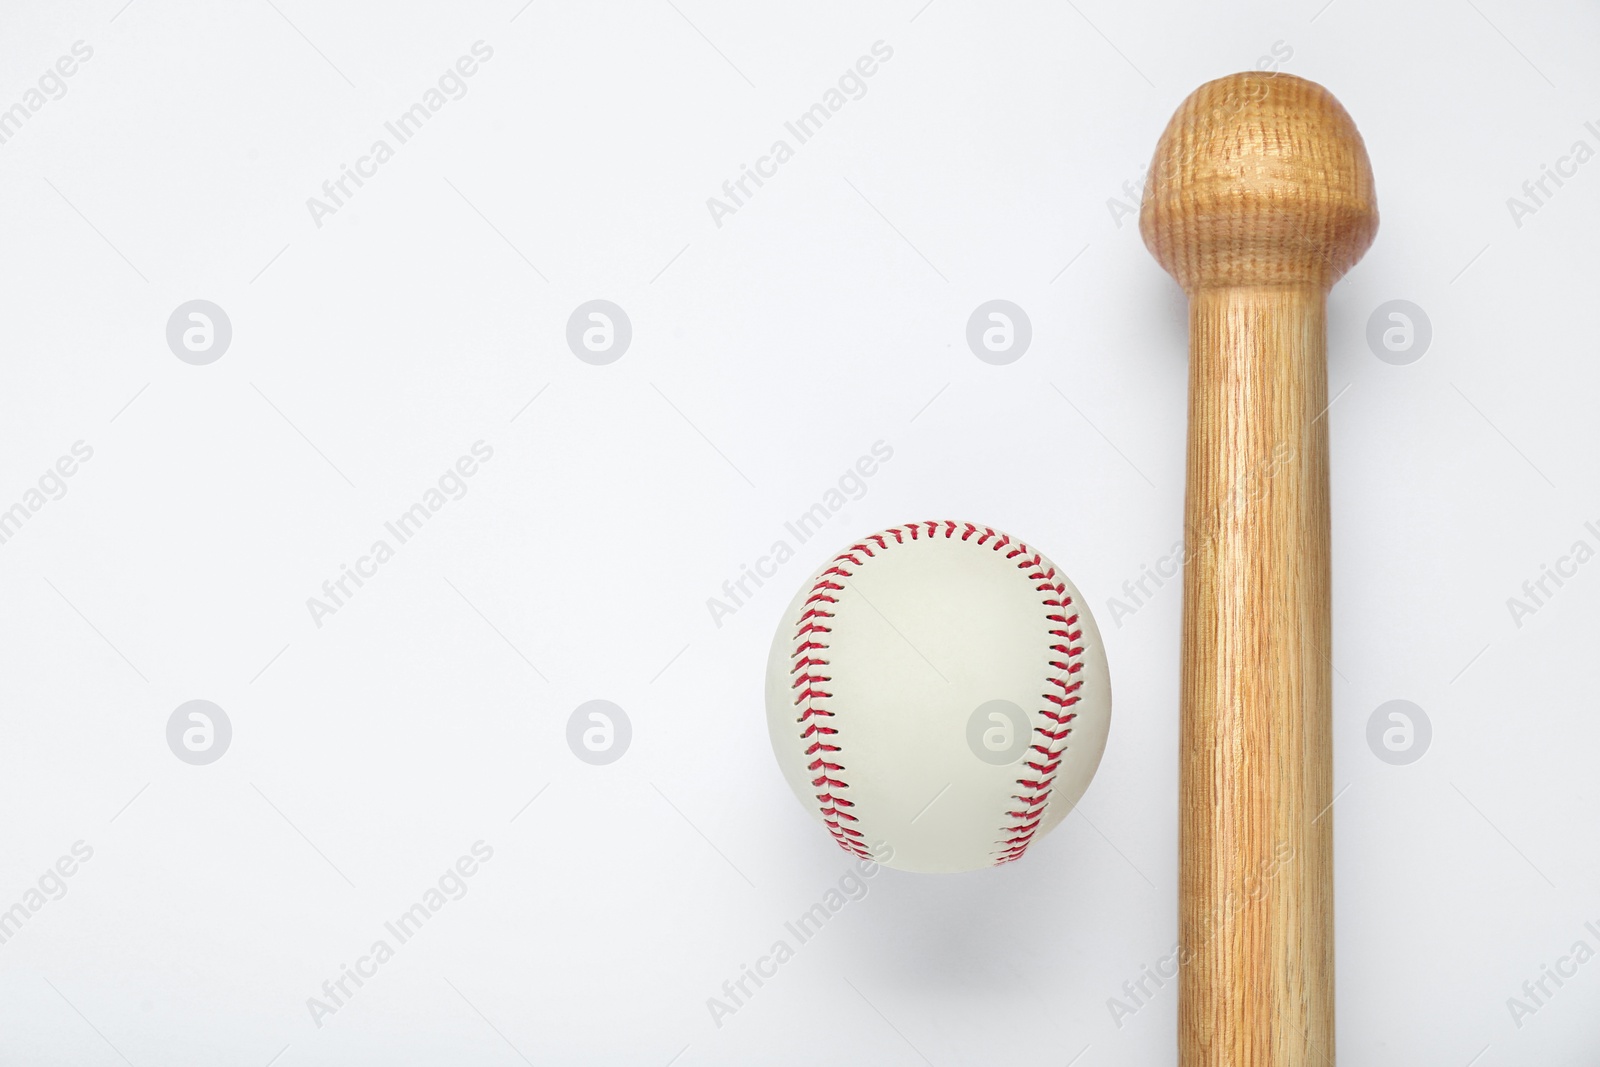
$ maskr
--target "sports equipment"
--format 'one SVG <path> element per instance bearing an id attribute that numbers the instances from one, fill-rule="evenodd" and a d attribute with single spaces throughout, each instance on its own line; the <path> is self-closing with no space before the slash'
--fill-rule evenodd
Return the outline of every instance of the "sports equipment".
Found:
<path id="1" fill-rule="evenodd" d="M 1327 290 L 1366 252 L 1378 226 L 1372 176 L 1362 140 L 1347 113 L 1323 87 L 1286 74 L 1245 73 L 1206 83 L 1181 105 L 1158 143 L 1142 205 L 1141 229 L 1149 249 L 1190 295 L 1190 398 L 1181 689 L 1179 1045 L 1181 1067 L 1330 1067 L 1334 1063 L 1330 585 L 1325 304 Z"/>
<path id="2" fill-rule="evenodd" d="M 902 870 L 953 873 L 1013 861 L 1064 818 L 1088 786 L 1104 748 L 1111 711 L 1108 671 L 1098 631 L 1079 593 L 1056 566 L 1034 549 L 988 527 L 945 520 L 908 524 L 863 537 L 835 556 L 804 584 L 779 623 L 767 665 L 766 702 L 771 739 L 781 769 L 797 796 L 846 851 Z"/>

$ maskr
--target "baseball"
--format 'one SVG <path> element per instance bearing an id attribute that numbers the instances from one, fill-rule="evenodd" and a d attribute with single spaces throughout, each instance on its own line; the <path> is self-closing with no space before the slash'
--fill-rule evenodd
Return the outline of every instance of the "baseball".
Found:
<path id="1" fill-rule="evenodd" d="M 854 541 L 805 582 L 780 621 L 767 664 L 766 703 L 771 741 L 784 776 L 799 799 L 845 851 L 911 872 L 957 872 L 1012 862 L 1065 817 L 1089 785 L 1105 746 L 1111 708 L 1108 670 L 1099 634 L 1083 598 L 1063 573 L 1037 550 L 989 527 L 945 520 L 894 527 Z"/>

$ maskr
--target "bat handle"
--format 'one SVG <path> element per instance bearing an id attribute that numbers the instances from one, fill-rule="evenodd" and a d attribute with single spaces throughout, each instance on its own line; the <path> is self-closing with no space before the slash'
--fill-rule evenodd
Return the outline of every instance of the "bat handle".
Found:
<path id="1" fill-rule="evenodd" d="M 1202 288 L 1190 294 L 1190 389 L 1181 693 L 1181 806 L 1179 1042 L 1182 1067 L 1323 1067 L 1334 1062 L 1334 1019 L 1329 510 L 1326 398 L 1325 291 L 1318 285 Z"/>

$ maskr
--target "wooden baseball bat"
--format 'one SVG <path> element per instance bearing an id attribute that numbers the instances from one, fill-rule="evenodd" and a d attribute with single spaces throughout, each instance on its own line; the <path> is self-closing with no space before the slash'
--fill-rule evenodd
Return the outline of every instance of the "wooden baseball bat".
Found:
<path id="1" fill-rule="evenodd" d="M 1332 1067 L 1334 1060 L 1330 583 L 1325 314 L 1327 290 L 1366 252 L 1378 226 L 1372 176 L 1362 140 L 1348 114 L 1322 86 L 1290 75 L 1251 72 L 1212 81 L 1195 91 L 1177 110 L 1157 146 L 1142 205 L 1141 230 L 1149 250 L 1190 296 L 1190 380 L 1181 689 L 1179 1062 L 1182 1067 Z"/>

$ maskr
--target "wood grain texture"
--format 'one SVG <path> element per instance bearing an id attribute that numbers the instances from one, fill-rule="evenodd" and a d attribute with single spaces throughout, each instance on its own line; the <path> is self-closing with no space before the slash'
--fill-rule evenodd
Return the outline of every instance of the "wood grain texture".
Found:
<path id="1" fill-rule="evenodd" d="M 1146 244 L 1190 296 L 1190 384 L 1180 742 L 1180 923 L 1179 1060 L 1182 1067 L 1331 1067 L 1334 1059 L 1330 590 L 1325 303 L 1327 290 L 1367 250 L 1378 224 L 1370 169 L 1360 137 L 1344 109 L 1321 86 L 1287 75 L 1249 72 L 1206 84 L 1181 105 L 1158 145 L 1140 219 Z"/>

